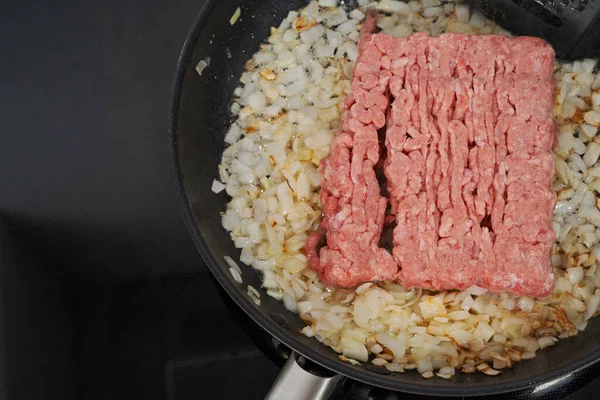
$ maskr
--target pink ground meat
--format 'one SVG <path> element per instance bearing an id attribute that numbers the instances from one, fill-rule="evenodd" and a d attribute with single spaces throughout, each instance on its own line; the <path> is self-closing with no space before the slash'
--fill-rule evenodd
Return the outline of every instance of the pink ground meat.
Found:
<path id="1" fill-rule="evenodd" d="M 556 198 L 552 189 L 553 159 L 552 149 L 557 137 L 552 119 L 554 54 L 550 46 L 536 38 L 447 34 L 434 38 L 420 33 L 401 39 L 382 34 L 366 34 L 362 37 L 350 95 L 346 99 L 341 128 L 333 144 L 330 156 L 321 163 L 322 180 L 321 197 L 324 213 L 321 230 L 310 237 L 306 246 L 310 266 L 319 272 L 325 282 L 338 286 L 350 287 L 368 281 L 395 280 L 407 287 L 419 287 L 435 290 L 463 289 L 475 285 L 497 292 L 504 291 L 539 296 L 550 294 L 554 281 L 550 260 L 554 235 L 551 218 Z M 386 218 L 395 221 L 392 254 L 379 246 L 388 199 L 392 214 Z M 387 183 L 382 197 L 375 169 L 382 164 Z M 377 131 L 385 125 L 385 143 L 379 143 Z M 325 233 L 326 244 L 319 249 Z"/>

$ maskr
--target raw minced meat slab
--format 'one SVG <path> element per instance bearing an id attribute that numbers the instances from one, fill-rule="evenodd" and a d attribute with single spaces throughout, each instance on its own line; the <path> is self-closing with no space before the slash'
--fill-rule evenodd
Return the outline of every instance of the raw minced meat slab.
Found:
<path id="1" fill-rule="evenodd" d="M 418 33 L 402 41 L 386 35 L 377 35 L 372 43 L 391 59 L 390 93 L 393 99 L 387 120 L 387 156 L 385 171 L 393 211 L 397 225 L 394 231 L 394 257 L 401 268 L 397 279 L 405 286 L 437 290 L 460 289 L 475 285 L 494 291 L 508 291 L 544 297 L 552 290 L 554 279 L 550 262 L 554 233 L 550 222 L 556 197 L 552 189 L 553 159 L 552 149 L 556 136 L 551 114 L 553 103 L 553 70 L 554 52 L 541 39 L 447 34 L 435 39 Z"/>
<path id="2" fill-rule="evenodd" d="M 324 281 L 340 286 L 351 286 L 372 280 L 397 280 L 405 286 L 436 290 L 463 289 L 475 285 L 497 292 L 504 291 L 540 296 L 550 294 L 554 281 L 550 260 L 554 234 L 550 220 L 556 199 L 552 189 L 553 159 L 552 150 L 556 136 L 551 114 L 553 102 L 553 49 L 542 40 L 528 37 L 480 36 L 445 34 L 436 38 L 419 33 L 402 39 L 383 34 L 366 34 L 361 40 L 352 89 L 342 116 L 342 126 L 328 158 L 320 165 L 323 178 L 321 196 L 325 215 L 321 230 L 326 232 L 327 244 L 317 253 L 319 234 L 312 235 L 307 244 L 310 265 L 319 271 Z M 391 213 L 396 223 L 393 235 L 393 264 L 378 245 L 383 224 L 386 201 L 374 188 L 376 166 L 382 161 Z M 386 124 L 385 143 L 377 143 L 376 129 Z M 381 120 L 381 107 L 389 100 L 385 121 Z"/>
<path id="3" fill-rule="evenodd" d="M 392 73 L 375 67 L 370 62 L 374 56 L 369 24 L 374 24 L 374 20 L 368 20 L 359 43 L 359 55 L 353 77 L 351 92 L 345 99 L 340 128 L 333 142 L 329 157 L 323 160 L 320 166 L 321 174 L 321 190 L 320 195 L 324 216 L 320 231 L 309 236 L 306 246 L 309 265 L 319 272 L 323 281 L 338 286 L 352 286 L 360 282 L 395 279 L 398 268 L 391 254 L 378 246 L 388 201 L 381 193 L 375 169 L 380 162 L 380 150 L 378 130 L 385 126 L 385 114 L 388 107 L 388 83 Z M 328 243 L 317 251 L 324 232 Z"/>

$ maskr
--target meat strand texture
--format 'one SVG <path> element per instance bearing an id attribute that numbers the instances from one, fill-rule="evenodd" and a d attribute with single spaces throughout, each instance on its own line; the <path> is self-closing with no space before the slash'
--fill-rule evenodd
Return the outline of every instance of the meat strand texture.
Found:
<path id="1" fill-rule="evenodd" d="M 391 73 L 381 63 L 383 52 L 370 44 L 373 35 L 369 33 L 374 26 L 374 19 L 368 18 L 359 45 L 360 54 L 355 67 L 351 90 L 344 102 L 341 126 L 333 142 L 329 157 L 321 163 L 321 188 L 320 197 L 325 217 L 318 231 L 309 236 L 306 247 L 308 260 L 312 268 L 319 272 L 322 281 L 333 285 L 350 287 L 359 282 L 396 279 L 398 267 L 389 251 L 378 247 L 388 201 L 381 195 L 375 169 L 380 157 L 378 130 L 385 126 L 385 112 L 388 107 L 388 83 Z M 324 233 L 327 244 L 317 251 Z"/>
<path id="2" fill-rule="evenodd" d="M 326 283 L 347 287 L 373 280 L 397 280 L 405 286 L 438 290 L 463 289 L 475 285 L 497 292 L 506 291 L 537 296 L 550 294 L 554 281 L 550 259 L 554 234 L 550 220 L 556 199 L 552 188 L 553 159 L 552 150 L 556 136 L 551 114 L 553 95 L 553 52 L 550 46 L 536 38 L 447 34 L 434 38 L 419 33 L 402 39 L 383 34 L 364 33 L 359 44 L 359 57 L 355 68 L 351 92 L 344 104 L 341 127 L 328 158 L 321 163 L 322 180 L 321 197 L 325 216 L 319 232 L 310 236 L 306 247 L 310 266 L 318 271 Z M 380 150 L 385 152 L 383 164 L 392 218 L 397 222 L 393 234 L 393 256 L 378 246 L 388 200 L 381 196 L 374 168 L 381 163 Z M 379 148 L 377 131 L 386 125 L 385 149 Z M 317 251 L 324 232 L 328 243 Z"/>

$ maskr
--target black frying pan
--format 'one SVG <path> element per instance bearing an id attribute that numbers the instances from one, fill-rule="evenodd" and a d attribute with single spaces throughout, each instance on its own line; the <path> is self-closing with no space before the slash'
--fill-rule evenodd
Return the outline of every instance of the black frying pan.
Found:
<path id="1" fill-rule="evenodd" d="M 272 335 L 297 353 L 338 374 L 372 385 L 394 390 L 418 394 L 456 396 L 484 395 L 514 391 L 552 380 L 590 365 L 600 357 L 600 321 L 593 320 L 584 332 L 575 337 L 563 340 L 558 345 L 538 352 L 534 360 L 519 363 L 511 370 L 504 370 L 499 376 L 489 377 L 479 373 L 471 375 L 458 374 L 450 380 L 436 379 L 425 380 L 418 373 L 386 374 L 387 370 L 366 365 L 355 366 L 342 362 L 334 351 L 316 341 L 298 333 L 304 324 L 297 315 L 287 310 L 282 303 L 270 297 L 262 290 L 260 277 L 248 267 L 242 267 L 244 284 L 237 284 L 232 278 L 223 257 L 228 255 L 238 262 L 240 253 L 234 246 L 227 232 L 222 228 L 219 213 L 225 210 L 228 197 L 223 193 L 217 195 L 210 190 L 213 179 L 218 176 L 217 169 L 224 146 L 223 138 L 233 120 L 229 110 L 245 62 L 257 50 L 259 45 L 269 34 L 269 27 L 278 26 L 289 10 L 301 8 L 307 2 L 300 0 L 207 0 L 188 35 L 178 62 L 174 81 L 171 107 L 169 140 L 172 170 L 184 218 L 190 233 L 202 257 L 216 278 L 231 297 L 249 316 Z M 302 385 L 287 390 L 290 398 L 308 385 L 316 385 L 321 397 L 336 383 L 336 379 L 325 381 L 319 378 L 303 377 L 297 366 L 289 363 L 285 371 L 295 374 L 291 380 Z M 248 284 L 261 291 L 261 303 L 258 307 L 247 295 Z M 193 66 L 205 57 L 210 57 L 210 64 L 199 77 Z M 242 8 L 242 16 L 232 27 L 229 22 L 237 7 Z M 279 385 L 289 383 L 290 379 L 281 379 Z"/>

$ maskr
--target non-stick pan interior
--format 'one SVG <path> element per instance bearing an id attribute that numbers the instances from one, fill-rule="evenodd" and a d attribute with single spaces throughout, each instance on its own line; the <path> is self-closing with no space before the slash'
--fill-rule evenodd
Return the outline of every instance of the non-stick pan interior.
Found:
<path id="1" fill-rule="evenodd" d="M 228 199 L 226 194 L 215 194 L 210 190 L 213 179 L 218 176 L 217 169 L 224 146 L 223 138 L 233 120 L 229 110 L 245 62 L 258 48 L 259 44 L 267 38 L 271 26 L 278 26 L 289 10 L 298 9 L 306 3 L 301 0 L 233 0 L 227 1 L 209 0 L 201 12 L 186 41 L 178 66 L 174 84 L 171 114 L 170 139 L 173 172 L 185 219 L 194 241 L 210 269 L 229 294 L 255 321 L 296 351 L 329 368 L 363 382 L 395 390 L 421 394 L 456 396 L 489 394 L 517 390 L 556 378 L 594 362 L 600 354 L 600 322 L 594 319 L 585 331 L 576 337 L 562 341 L 557 345 L 539 352 L 534 360 L 518 363 L 513 370 L 505 370 L 497 377 L 488 377 L 480 373 L 472 375 L 457 374 L 452 380 L 434 379 L 426 380 L 416 373 L 386 375 L 362 366 L 354 366 L 341 362 L 335 352 L 317 342 L 298 333 L 304 325 L 297 315 L 285 309 L 282 303 L 271 298 L 260 287 L 260 279 L 255 272 L 239 263 L 239 251 L 234 246 L 227 232 L 221 227 L 220 212 L 224 211 Z M 233 281 L 223 257 L 229 255 L 241 265 L 243 273 L 243 285 Z M 256 305 L 247 295 L 248 284 L 261 292 L 261 305 Z M 207 57 L 211 60 L 200 76 L 194 69 L 195 64 Z M 234 25 L 230 25 L 230 18 L 239 6 L 242 15 Z"/>

